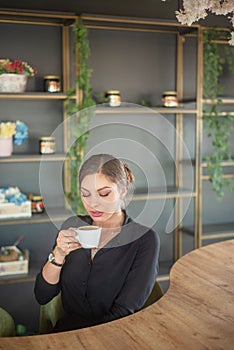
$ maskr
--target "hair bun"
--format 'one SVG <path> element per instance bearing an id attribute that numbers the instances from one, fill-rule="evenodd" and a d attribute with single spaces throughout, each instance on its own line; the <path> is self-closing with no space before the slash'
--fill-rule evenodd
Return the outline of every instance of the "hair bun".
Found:
<path id="1" fill-rule="evenodd" d="M 124 168 L 127 180 L 129 183 L 133 183 L 135 180 L 134 176 L 132 172 L 128 166 L 128 164 L 126 163 L 124 163 Z"/>

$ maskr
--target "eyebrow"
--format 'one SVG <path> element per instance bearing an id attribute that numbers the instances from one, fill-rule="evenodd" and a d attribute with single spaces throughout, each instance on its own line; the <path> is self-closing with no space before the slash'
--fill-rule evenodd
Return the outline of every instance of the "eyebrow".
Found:
<path id="1" fill-rule="evenodd" d="M 110 189 L 112 188 L 108 186 L 105 186 L 103 187 L 96 190 L 99 191 L 106 189 Z M 80 188 L 88 192 L 89 192 L 89 190 L 84 188 L 85 187 L 82 187 Z"/>
<path id="2" fill-rule="evenodd" d="M 96 190 L 99 191 L 106 189 L 110 189 L 112 188 L 108 186 L 105 186 L 103 187 Z"/>

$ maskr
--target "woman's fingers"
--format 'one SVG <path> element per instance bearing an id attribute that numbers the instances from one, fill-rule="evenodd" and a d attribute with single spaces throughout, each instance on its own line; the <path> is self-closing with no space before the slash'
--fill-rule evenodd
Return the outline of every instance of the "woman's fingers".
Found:
<path id="1" fill-rule="evenodd" d="M 81 246 L 76 237 L 76 233 L 75 228 L 70 228 L 66 230 L 61 230 L 58 235 L 57 240 L 57 246 L 61 248 L 62 250 L 67 252 L 68 253 L 73 250 L 80 248 Z"/>
<path id="2" fill-rule="evenodd" d="M 79 248 L 81 248 L 81 247 L 80 243 L 76 242 L 71 242 L 67 243 L 67 249 L 69 252 L 75 250 Z"/>

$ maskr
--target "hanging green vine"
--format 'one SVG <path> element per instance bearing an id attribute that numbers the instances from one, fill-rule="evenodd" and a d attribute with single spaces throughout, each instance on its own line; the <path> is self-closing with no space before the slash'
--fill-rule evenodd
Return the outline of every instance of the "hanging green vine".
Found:
<path id="1" fill-rule="evenodd" d="M 216 30 L 206 30 L 204 33 L 204 77 L 203 94 L 205 99 L 210 99 L 212 103 L 203 105 L 203 116 L 208 137 L 212 139 L 213 150 L 211 156 L 207 156 L 206 160 L 208 164 L 208 171 L 213 187 L 218 199 L 222 199 L 224 194 L 224 187 L 231 185 L 231 180 L 223 177 L 224 173 L 223 171 L 222 162 L 231 160 L 230 142 L 229 144 L 230 136 L 234 129 L 234 116 L 227 113 L 225 116 L 221 116 L 220 107 L 222 104 L 222 100 L 218 97 L 223 91 L 223 87 L 220 83 L 220 79 L 224 68 L 224 64 L 228 64 L 228 67 L 231 73 L 234 74 L 234 48 L 221 44 L 219 44 L 214 41 L 220 38 L 220 32 Z M 232 186 L 232 190 L 234 193 L 234 189 Z"/>
<path id="2" fill-rule="evenodd" d="M 75 213 L 84 214 L 85 212 L 80 196 L 78 182 L 78 174 L 79 168 L 84 156 L 86 148 L 86 145 L 89 133 L 88 131 L 91 120 L 93 116 L 93 108 L 88 108 L 96 105 L 92 97 L 92 89 L 90 84 L 90 80 L 92 71 L 88 66 L 88 60 L 90 52 L 89 42 L 87 36 L 88 35 L 87 30 L 81 22 L 78 24 L 74 24 L 73 29 L 75 38 L 74 41 L 74 52 L 77 53 L 77 62 L 75 62 L 78 75 L 72 88 L 68 92 L 65 104 L 67 118 L 73 116 L 69 121 L 70 122 L 69 129 L 70 133 L 69 138 L 75 141 L 68 151 L 70 179 L 70 191 L 66 195 L 69 204 Z M 78 90 L 80 94 L 79 103 L 73 98 L 77 91 Z"/>

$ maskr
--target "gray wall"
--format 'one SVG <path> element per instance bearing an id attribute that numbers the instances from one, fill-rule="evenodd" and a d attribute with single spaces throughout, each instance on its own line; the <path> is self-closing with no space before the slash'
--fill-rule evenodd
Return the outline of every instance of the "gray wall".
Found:
<path id="1" fill-rule="evenodd" d="M 97 30 L 90 30 L 89 34 L 91 50 L 90 67 L 93 68 L 92 83 L 94 93 L 102 93 L 109 89 L 120 89 L 123 101 L 131 103 L 138 103 L 141 97 L 145 97 L 151 100 L 154 105 L 161 104 L 161 91 L 175 89 L 175 69 L 176 65 L 175 54 L 176 39 L 171 35 L 167 34 L 161 35 L 154 33 L 121 32 Z M 56 74 L 61 75 L 61 61 L 57 52 L 61 52 L 61 47 L 56 44 L 59 40 L 61 34 L 57 28 L 45 28 L 40 27 L 28 30 L 26 26 L 22 26 L 22 32 L 15 30 L 7 25 L 0 25 L 0 37 L 1 57 L 21 58 L 36 66 L 39 70 L 39 75 L 29 81 L 28 91 L 43 91 L 43 74 Z M 88 151 L 96 148 L 103 141 L 119 137 L 132 138 L 152 151 L 158 160 L 158 164 L 152 164 L 143 152 L 139 152 L 138 162 L 132 162 L 132 166 L 136 175 L 138 187 L 146 185 L 144 170 L 152 167 L 152 176 L 151 183 L 156 178 L 155 185 L 159 184 L 157 175 L 160 171 L 160 164 L 168 184 L 173 185 L 174 169 L 173 160 L 164 146 L 168 144 L 173 153 L 175 142 L 175 134 L 157 122 L 157 118 L 145 116 L 139 121 L 143 128 L 147 125 L 152 125 L 152 130 L 157 130 L 164 139 L 165 144 L 159 142 L 145 133 L 138 130 L 134 127 L 134 118 L 129 116 L 122 116 L 130 119 L 131 126 L 129 130 L 121 128 L 121 122 L 114 128 L 108 125 L 92 131 L 88 145 Z M 0 100 L 1 118 L 11 120 L 19 119 L 27 123 L 30 129 L 30 137 L 26 144 L 19 148 L 15 148 L 13 152 L 37 152 L 37 138 L 45 132 L 49 133 L 61 122 L 61 103 L 44 101 L 4 101 Z M 0 245 L 10 244 L 22 233 L 26 236 L 22 245 L 29 248 L 31 252 L 31 262 L 36 263 L 42 263 L 51 249 L 56 232 L 55 227 L 51 224 L 32 225 L 23 226 L 19 225 L 0 227 Z M 1 286 L 1 304 L 12 313 L 18 323 L 25 323 L 29 330 L 36 329 L 37 320 L 33 324 L 30 319 L 38 317 L 38 308 L 32 298 L 32 284 L 24 284 Z M 11 185 L 17 185 L 26 192 L 38 192 L 38 164 L 12 164 L 6 165 L 0 164 L 0 186 Z M 151 201 L 144 220 L 160 213 L 163 204 L 164 208 L 155 226 L 161 237 L 161 265 L 163 269 L 163 262 L 173 259 L 173 233 L 165 235 L 165 228 L 174 205 L 174 200 L 159 201 Z M 209 223 L 216 222 L 233 221 L 233 213 L 234 205 L 233 196 L 226 191 L 225 199 L 221 202 L 217 202 L 209 182 L 204 182 L 204 222 Z M 185 97 L 194 97 L 195 92 L 196 66 L 194 58 L 196 54 L 194 39 L 187 39 L 185 50 Z M 195 142 L 195 117 L 191 115 L 184 115 L 184 138 L 191 158 L 194 158 Z M 132 203 L 129 208 L 130 214 L 136 218 L 145 205 L 145 201 Z M 186 225 L 193 225 L 194 204 L 192 200 L 185 218 Z M 227 73 L 223 80 L 228 83 L 226 93 L 230 95 L 233 81 Z M 99 117 L 93 121 L 102 124 L 103 119 L 114 122 L 115 115 Z M 193 248 L 192 240 L 185 237 L 185 252 Z M 51 195 L 54 201 L 61 203 L 62 198 L 53 198 L 55 191 L 51 181 Z M 209 142 L 205 139 L 204 148 L 204 154 L 208 153 L 210 146 Z M 171 125 L 175 125 L 175 116 L 165 117 Z M 58 139 L 58 150 L 62 150 L 62 141 Z M 19 306 L 19 299 L 24 307 L 24 313 Z M 18 42 L 18 46 L 12 43 L 14 38 Z M 142 169 L 136 164 L 143 164 Z M 116 152 L 122 153 L 121 148 Z M 20 295 L 16 300 L 15 294 Z M 56 166 L 52 172 L 56 173 Z M 111 150 L 108 145 L 107 151 Z"/>

